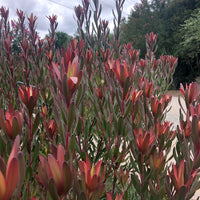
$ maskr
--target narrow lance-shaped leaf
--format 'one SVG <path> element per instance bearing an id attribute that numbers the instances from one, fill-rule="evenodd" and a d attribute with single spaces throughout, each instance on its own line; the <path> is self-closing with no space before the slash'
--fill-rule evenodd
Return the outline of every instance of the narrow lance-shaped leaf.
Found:
<path id="1" fill-rule="evenodd" d="M 58 194 L 57 193 L 55 184 L 53 178 L 51 178 L 49 182 L 49 191 L 51 196 L 53 200 L 59 200 Z"/>
<path id="2" fill-rule="evenodd" d="M 199 123 L 198 119 L 196 115 L 194 115 L 192 119 L 192 134 L 191 134 L 193 142 L 195 146 L 195 148 L 198 148 L 199 142 L 199 127 L 198 123 Z"/>
<path id="3" fill-rule="evenodd" d="M 68 118 L 68 133 L 70 131 L 72 126 L 75 119 L 75 104 L 73 103 L 72 102 L 69 109 Z"/>
<path id="4" fill-rule="evenodd" d="M 9 166 L 7 166 L 6 177 L 6 192 L 5 199 L 10 199 L 16 187 L 18 181 L 19 171 L 19 166 L 17 158 L 13 158 L 10 162 Z"/>

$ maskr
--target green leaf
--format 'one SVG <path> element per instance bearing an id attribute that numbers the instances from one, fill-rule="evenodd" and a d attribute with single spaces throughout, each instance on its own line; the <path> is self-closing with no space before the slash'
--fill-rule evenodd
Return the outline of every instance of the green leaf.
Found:
<path id="1" fill-rule="evenodd" d="M 2 157 L 0 157 L 0 171 L 4 174 L 2 175 L 6 176 L 6 165 Z"/>
<path id="2" fill-rule="evenodd" d="M 123 118 L 121 117 L 119 117 L 118 122 L 118 127 L 117 128 L 119 136 L 120 135 L 122 134 L 123 126 Z"/>
<path id="3" fill-rule="evenodd" d="M 16 117 L 14 115 L 12 123 L 12 131 L 14 139 L 18 134 L 20 134 L 21 129 L 20 131 L 19 123 Z"/>
<path id="4" fill-rule="evenodd" d="M 68 82 L 67 74 L 66 73 L 63 75 L 62 82 L 62 86 L 63 92 L 66 102 L 69 102 L 70 100 L 70 92 Z"/>
<path id="5" fill-rule="evenodd" d="M 70 139 L 69 146 L 70 147 L 68 147 L 71 152 L 74 152 L 75 144 L 76 142 L 75 137 L 73 134 Z"/>
<path id="6" fill-rule="evenodd" d="M 20 152 L 22 151 L 18 152 L 17 157 L 19 164 L 20 168 L 19 166 L 19 176 L 17 186 L 17 194 L 19 194 L 21 190 L 21 188 L 24 182 L 26 170 L 24 156 L 22 152 Z"/>
<path id="7" fill-rule="evenodd" d="M 80 103 L 82 99 L 83 95 L 85 92 L 85 86 L 84 88 L 80 86 L 79 88 L 78 86 L 78 89 L 76 101 L 76 102 L 77 107 Z"/>
<path id="8" fill-rule="evenodd" d="M 184 200 L 186 195 L 186 188 L 187 187 L 183 186 L 179 189 L 177 196 L 176 195 L 176 200 Z"/>
<path id="9" fill-rule="evenodd" d="M 65 124 L 67 123 L 66 116 L 63 109 L 62 111 L 61 109 L 61 115 L 63 120 Z"/>
<path id="10" fill-rule="evenodd" d="M 124 114 L 124 118 L 126 118 L 130 112 L 133 106 L 133 105 L 132 101 L 130 101 L 126 104 L 126 108 Z M 128 104 L 128 105 L 127 106 L 127 104 Z"/>
<path id="11" fill-rule="evenodd" d="M 200 167 L 200 154 L 198 154 L 197 158 L 195 160 L 193 169 L 196 169 Z"/>
<path id="12" fill-rule="evenodd" d="M 199 133 L 198 128 L 199 130 L 198 123 L 198 119 L 196 115 L 194 115 L 192 121 L 192 134 L 191 134 L 193 142 L 195 146 L 198 145 L 199 139 Z"/>
<path id="13" fill-rule="evenodd" d="M 81 152 L 80 156 L 82 160 L 84 160 L 85 162 L 86 158 L 86 153 L 85 152 Z"/>
<path id="14" fill-rule="evenodd" d="M 80 197 L 79 195 L 80 200 L 87 200 L 86 194 L 83 192 L 81 192 Z"/>
<path id="15" fill-rule="evenodd" d="M 130 79 L 128 76 L 125 80 L 123 91 L 123 98 L 124 100 L 126 96 L 129 89 L 130 83 Z"/>
<path id="16" fill-rule="evenodd" d="M 82 126 L 80 117 L 79 117 L 77 125 L 77 135 L 80 135 L 82 131 Z"/>
<path id="17" fill-rule="evenodd" d="M 73 123 L 75 119 L 75 104 L 73 103 L 72 102 L 69 109 L 68 118 L 68 131 L 70 131 Z"/>
<path id="18" fill-rule="evenodd" d="M 34 135 L 37 130 L 39 125 L 41 121 L 40 113 L 39 112 L 36 116 L 36 117 L 33 124 L 32 135 Z"/>
<path id="19" fill-rule="evenodd" d="M 131 180 L 133 185 L 139 195 L 141 193 L 141 189 L 140 186 L 141 185 L 137 175 L 133 174 L 131 176 Z"/>
<path id="20" fill-rule="evenodd" d="M 72 175 L 69 167 L 67 163 L 65 161 L 63 164 L 63 169 L 62 167 L 64 180 L 65 190 L 65 194 L 68 192 L 71 187 L 72 183 Z"/>
<path id="21" fill-rule="evenodd" d="M 29 180 L 33 177 L 33 173 L 34 173 L 31 167 L 27 167 L 26 172 L 26 179 Z"/>
<path id="22" fill-rule="evenodd" d="M 59 200 L 59 199 L 56 188 L 53 178 L 51 178 L 49 182 L 49 192 L 53 200 Z"/>

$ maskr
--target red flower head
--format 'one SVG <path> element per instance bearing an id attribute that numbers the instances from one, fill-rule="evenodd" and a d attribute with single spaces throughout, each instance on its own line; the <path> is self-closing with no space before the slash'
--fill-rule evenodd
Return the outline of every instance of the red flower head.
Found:
<path id="1" fill-rule="evenodd" d="M 53 51 L 51 50 L 48 52 L 46 52 L 47 57 L 50 63 L 52 62 L 53 58 L 54 54 L 53 56 Z"/>
<path id="2" fill-rule="evenodd" d="M 114 64 L 112 68 L 112 70 L 116 76 L 122 88 L 124 88 L 124 85 L 127 77 L 130 77 L 128 78 L 132 79 L 132 76 L 134 72 L 134 69 L 132 65 L 128 71 L 127 63 L 125 62 L 122 64 L 121 65 L 119 59 L 117 59 Z"/>
<path id="3" fill-rule="evenodd" d="M 42 108 L 42 112 L 41 113 L 45 120 L 47 119 L 47 114 L 48 114 L 47 110 L 47 106 L 43 106 Z"/>
<path id="4" fill-rule="evenodd" d="M 35 15 L 34 17 L 32 12 L 29 18 L 28 17 L 29 25 L 32 29 L 35 25 L 37 18 Z"/>
<path id="5" fill-rule="evenodd" d="M 175 132 L 169 129 L 172 127 L 173 123 L 168 122 L 170 121 L 166 121 L 162 124 L 159 122 L 158 121 L 156 125 L 158 136 L 158 138 L 161 138 L 163 134 L 165 137 L 170 137 L 172 138 L 174 136 Z"/>
<path id="6" fill-rule="evenodd" d="M 139 66 L 142 72 L 146 69 L 147 64 L 145 60 L 144 59 L 140 59 Z"/>
<path id="7" fill-rule="evenodd" d="M 0 9 L 0 11 L 1 17 L 5 19 L 5 21 L 7 21 L 9 14 L 9 9 L 6 10 L 6 8 L 2 6 Z"/>
<path id="8" fill-rule="evenodd" d="M 152 52 L 154 48 L 157 40 L 157 35 L 152 32 L 150 34 L 146 34 L 146 43 L 151 50 Z"/>
<path id="9" fill-rule="evenodd" d="M 164 152 L 159 152 L 159 153 L 155 151 L 153 155 L 151 155 L 150 160 L 151 166 L 152 166 L 157 170 L 159 171 L 163 169 L 165 164 L 165 159 L 163 153 Z"/>
<path id="10" fill-rule="evenodd" d="M 154 117 L 159 116 L 157 115 L 161 114 L 161 102 L 158 100 L 159 99 L 153 96 L 151 99 L 151 110 L 153 114 Z"/>
<path id="11" fill-rule="evenodd" d="M 162 109 L 165 109 L 168 105 L 172 98 L 173 97 L 166 94 L 164 94 L 163 96 L 162 94 L 161 101 L 160 99 Z"/>
<path id="12" fill-rule="evenodd" d="M 76 16 L 78 20 L 79 24 L 79 25 L 81 28 L 84 20 L 83 13 L 83 9 L 80 5 L 74 8 Z"/>
<path id="13" fill-rule="evenodd" d="M 31 87 L 28 87 L 23 85 L 19 88 L 18 92 L 20 97 L 22 101 L 25 105 L 27 108 L 29 112 L 29 115 L 32 115 L 34 107 L 35 107 L 38 97 L 38 91 L 37 87 L 29 86 Z"/>
<path id="14" fill-rule="evenodd" d="M 51 26 L 53 26 L 53 27 L 55 26 L 55 27 L 57 27 L 58 23 L 57 23 L 57 16 L 56 15 L 52 15 L 52 16 L 49 15 L 49 16 L 46 17 L 49 19 Z M 55 25 L 56 25 L 56 26 Z"/>
<path id="15" fill-rule="evenodd" d="M 96 89 L 96 94 L 99 99 L 102 100 L 103 96 L 104 98 L 103 88 L 100 86 L 99 85 Z"/>
<path id="16" fill-rule="evenodd" d="M 150 98 L 152 94 L 153 90 L 153 84 L 151 81 L 150 83 L 148 79 L 141 78 L 140 80 L 139 78 L 139 86 L 142 91 L 143 89 L 143 93 L 146 98 Z"/>
<path id="17" fill-rule="evenodd" d="M 0 200 L 8 200 L 10 199 L 18 183 L 18 187 L 23 181 L 20 175 L 22 175 L 19 169 L 24 163 L 22 165 L 21 161 L 25 161 L 21 158 L 22 154 L 19 147 L 20 145 L 20 140 L 19 136 L 17 136 L 13 145 L 13 147 L 7 162 L 7 166 L 3 166 L 6 168 L 5 175 L 4 173 L 1 169 L 3 168 L 2 166 L 0 167 Z"/>
<path id="18" fill-rule="evenodd" d="M 10 106 L 9 104 L 9 110 L 7 110 L 5 111 L 5 115 L 4 117 L 4 112 L 2 108 L 0 111 L 0 127 L 3 129 L 4 133 L 8 135 L 11 139 L 15 139 L 15 137 L 21 133 L 23 124 L 23 114 L 20 112 L 16 110 L 15 111 L 11 104 Z"/>
<path id="19" fill-rule="evenodd" d="M 200 117 L 200 104 L 198 104 L 194 106 L 192 105 L 190 105 L 191 116 L 193 117 L 195 114 Z"/>
<path id="20" fill-rule="evenodd" d="M 145 154 L 149 152 L 149 149 L 152 143 L 153 143 L 155 138 L 155 133 L 154 135 L 151 129 L 149 132 L 149 133 L 145 131 L 144 133 L 142 129 L 143 128 L 138 128 L 140 129 L 136 129 L 134 132 L 136 139 L 137 144 L 139 151 L 143 154 Z"/>
<path id="21" fill-rule="evenodd" d="M 138 61 L 139 56 L 140 52 L 140 50 L 132 49 L 131 49 L 127 52 L 129 52 L 130 60 L 131 58 L 131 63 L 135 66 L 137 61 Z"/>
<path id="22" fill-rule="evenodd" d="M 172 97 L 167 97 L 169 96 L 165 95 L 163 96 L 162 96 L 160 100 L 156 97 L 152 96 L 154 97 L 151 97 L 151 101 L 150 102 L 151 106 L 151 110 L 153 114 L 154 117 L 156 117 L 160 115 L 167 106 L 169 102 L 170 102 Z"/>
<path id="23" fill-rule="evenodd" d="M 50 119 L 48 123 L 44 122 L 45 127 L 47 131 L 49 137 L 53 140 L 56 130 L 56 126 L 57 127 L 55 122 L 53 121 L 55 120 Z"/>
<path id="24" fill-rule="evenodd" d="M 117 59 L 114 64 L 114 65 L 113 69 L 112 69 L 116 76 L 118 80 L 122 87 L 123 89 L 125 81 L 128 76 L 128 72 L 127 65 L 125 62 L 124 65 L 121 65 L 118 59 Z"/>
<path id="25" fill-rule="evenodd" d="M 103 182 L 105 174 L 105 170 L 100 178 L 100 174 L 101 166 L 102 161 L 98 161 L 96 165 L 92 164 L 92 167 L 89 159 L 87 156 L 86 161 L 87 162 L 83 161 L 79 161 L 79 167 L 82 179 L 82 180 L 85 184 L 88 191 L 88 194 L 89 196 L 94 192 L 99 190 L 104 191 L 105 187 L 104 183 Z"/>
<path id="26" fill-rule="evenodd" d="M 86 53 L 85 57 L 86 55 L 86 59 L 88 65 L 89 64 L 92 58 L 92 53 L 90 49 L 87 49 Z"/>
<path id="27" fill-rule="evenodd" d="M 137 102 L 141 96 L 143 92 L 142 90 L 138 91 L 137 92 L 137 88 L 136 90 L 135 88 L 131 96 L 131 101 L 132 99 L 133 104 Z"/>
<path id="28" fill-rule="evenodd" d="M 164 66 L 163 67 L 164 69 L 168 68 L 169 69 L 169 73 L 172 73 L 176 67 L 178 62 L 178 58 L 172 57 L 174 56 L 166 55 L 161 55 L 159 60 L 160 64 Z"/>
<path id="29" fill-rule="evenodd" d="M 186 105 L 188 105 L 187 108 L 189 107 L 189 103 L 190 104 L 198 97 L 199 93 L 199 88 L 197 83 L 195 82 L 193 82 L 189 84 L 189 88 L 187 84 L 186 83 L 186 87 L 185 91 L 184 88 L 182 84 L 181 83 L 180 90 L 184 96 L 185 97 Z"/>
<path id="30" fill-rule="evenodd" d="M 82 77 L 82 71 L 79 70 L 79 65 L 78 56 L 75 56 L 72 62 L 71 61 L 71 57 L 68 51 L 66 54 L 63 52 L 62 64 L 62 68 L 59 69 L 58 64 L 52 63 L 54 74 L 57 76 L 54 76 L 55 81 L 57 85 L 64 97 L 68 106 L 69 106 L 73 95 L 78 87 L 81 81 Z"/>
<path id="31" fill-rule="evenodd" d="M 168 169 L 169 176 L 171 179 L 173 183 L 176 190 L 177 191 L 183 186 L 187 187 L 186 188 L 190 187 L 194 180 L 198 171 L 198 169 L 194 170 L 188 179 L 189 180 L 185 180 L 184 177 L 184 166 L 185 168 L 184 160 L 182 159 L 179 164 L 179 165 L 178 169 L 173 163 L 173 173 L 171 173 Z"/>
<path id="32" fill-rule="evenodd" d="M 129 171 L 126 171 L 121 168 L 123 167 L 121 167 L 119 172 L 117 171 L 116 170 L 115 175 L 116 177 L 123 187 L 124 188 L 127 181 L 129 177 Z"/>
<path id="33" fill-rule="evenodd" d="M 51 185 L 51 187 L 55 187 L 57 194 L 53 194 L 61 196 L 66 195 L 70 188 L 72 183 L 72 177 L 70 169 L 68 165 L 65 161 L 64 155 L 64 151 L 63 146 L 59 144 L 57 148 L 57 158 L 50 154 L 48 156 L 48 160 L 41 155 L 39 156 L 40 162 L 38 172 L 38 176 L 40 180 L 40 181 L 48 190 Z"/>
<path id="34" fill-rule="evenodd" d="M 25 17 L 25 15 L 23 11 L 22 10 L 18 10 L 17 8 L 17 15 L 19 18 L 21 23 L 24 23 Z"/>
<path id="35" fill-rule="evenodd" d="M 116 195 L 115 199 L 110 192 L 108 193 L 106 193 L 107 200 L 123 200 L 123 192 L 120 196 L 120 194 L 116 194 Z"/>
<path id="36" fill-rule="evenodd" d="M 185 121 L 181 121 L 180 126 L 181 124 L 181 129 L 179 130 L 181 134 L 185 136 L 187 139 L 192 133 L 192 125 L 191 121 L 187 120 Z"/>

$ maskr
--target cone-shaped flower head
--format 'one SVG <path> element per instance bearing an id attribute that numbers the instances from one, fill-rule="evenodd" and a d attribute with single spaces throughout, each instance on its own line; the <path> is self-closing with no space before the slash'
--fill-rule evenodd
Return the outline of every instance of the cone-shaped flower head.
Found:
<path id="1" fill-rule="evenodd" d="M 134 132 L 136 139 L 137 144 L 139 151 L 143 154 L 145 154 L 149 152 L 149 149 L 151 145 L 154 141 L 155 139 L 155 133 L 151 132 L 153 131 L 151 129 L 148 133 L 147 131 L 143 132 L 142 128 L 140 128 L 134 131 Z"/>
<path id="2" fill-rule="evenodd" d="M 20 144 L 20 140 L 19 135 L 15 139 L 12 150 L 8 159 L 5 173 L 4 175 L 3 169 L 1 172 L 1 166 L 0 169 L 0 200 L 9 200 L 14 192 L 17 185 L 17 183 L 19 183 L 20 170 L 19 170 L 21 166 L 20 167 L 21 163 L 19 157 L 21 156 L 20 147 L 19 149 Z"/>
<path id="3" fill-rule="evenodd" d="M 139 87 L 142 91 L 143 89 L 143 94 L 146 98 L 150 98 L 153 92 L 153 88 L 154 90 L 153 85 L 153 84 L 151 81 L 150 83 L 148 79 L 144 79 L 144 78 L 143 76 L 140 80 L 139 78 Z"/>
<path id="4" fill-rule="evenodd" d="M 116 194 L 116 197 L 114 198 L 111 193 L 111 192 L 107 193 L 106 194 L 107 200 L 123 200 L 123 192 L 120 196 L 120 194 Z"/>
<path id="5" fill-rule="evenodd" d="M 32 115 L 34 107 L 35 107 L 37 99 L 38 99 L 38 91 L 37 87 L 30 86 L 30 87 L 22 85 L 19 89 L 18 92 L 20 97 L 22 101 L 25 105 L 27 108 L 29 112 L 29 115 Z"/>
<path id="6" fill-rule="evenodd" d="M 156 97 L 152 96 L 150 102 L 151 110 L 154 117 L 156 118 L 162 114 L 164 110 L 167 106 L 171 100 L 172 97 L 167 95 L 163 95 L 160 100 Z"/>
<path id="7" fill-rule="evenodd" d="M 38 176 L 41 182 L 46 188 L 47 189 L 51 190 L 53 186 L 54 187 L 55 187 L 57 194 L 52 194 L 55 195 L 62 196 L 67 194 L 67 193 L 71 187 L 72 183 L 72 178 L 71 171 L 68 165 L 65 160 L 64 155 L 64 149 L 63 147 L 60 143 L 57 148 L 57 158 L 50 154 L 48 155 L 48 159 L 44 158 L 41 154 L 39 157 L 40 161 L 38 172 Z"/>
<path id="8" fill-rule="evenodd" d="M 181 83 L 180 90 L 182 94 L 183 94 L 185 98 L 186 104 L 187 105 L 191 104 L 198 96 L 199 94 L 199 88 L 197 83 L 195 82 L 193 82 L 189 84 L 189 88 L 187 84 L 186 83 L 186 87 L 185 91 L 184 88 L 182 84 Z M 188 106 L 187 107 L 188 109 Z"/>
<path id="9" fill-rule="evenodd" d="M 114 73 L 116 76 L 122 88 L 124 88 L 125 82 L 127 77 L 130 77 L 128 78 L 132 79 L 132 76 L 134 72 L 134 71 L 135 70 L 130 67 L 129 71 L 127 65 L 127 64 L 125 61 L 122 65 L 119 60 L 120 59 L 117 59 L 114 64 L 112 68 L 111 68 Z"/>
<path id="10" fill-rule="evenodd" d="M 104 171 L 102 176 L 100 176 L 101 165 L 102 161 L 98 161 L 95 166 L 93 163 L 91 167 L 91 164 L 89 159 L 87 156 L 86 161 L 87 162 L 83 161 L 79 161 L 79 167 L 81 175 L 84 180 L 87 190 L 88 188 L 89 193 L 95 192 L 96 191 L 100 189 L 98 188 L 103 188 L 104 191 L 104 187 L 105 187 L 103 183 L 105 172 L 106 171 Z"/>
<path id="11" fill-rule="evenodd" d="M 79 65 L 78 56 L 76 56 L 74 57 L 72 63 L 71 60 L 71 55 L 68 51 L 67 53 L 63 53 L 63 57 L 61 62 L 62 66 L 62 68 L 59 68 L 58 64 L 52 63 L 54 75 L 54 79 L 66 102 L 69 107 L 69 105 L 70 103 L 73 95 L 78 87 L 81 81 L 82 77 L 82 71 L 79 70 Z"/>
<path id="12" fill-rule="evenodd" d="M 180 162 L 178 167 L 173 164 L 173 173 L 171 173 L 168 169 L 169 175 L 169 176 L 171 179 L 173 183 L 176 190 L 177 191 L 183 186 L 187 187 L 186 188 L 190 187 L 194 180 L 196 176 L 198 169 L 194 170 L 191 174 L 189 178 L 186 181 L 184 177 L 185 165 L 183 158 Z"/>
<path id="13" fill-rule="evenodd" d="M 153 155 L 150 156 L 150 163 L 152 167 L 158 171 L 164 170 L 163 169 L 165 165 L 165 158 L 163 154 L 163 152 L 159 152 L 159 153 L 155 151 L 153 154 Z"/>
<path id="14" fill-rule="evenodd" d="M 20 112 L 16 110 L 10 105 L 8 110 L 5 111 L 5 115 L 4 116 L 4 111 L 2 108 L 0 111 L 0 126 L 3 130 L 5 134 L 9 136 L 10 138 L 14 140 L 16 136 L 20 134 L 22 130 L 23 122 L 23 114 Z"/>

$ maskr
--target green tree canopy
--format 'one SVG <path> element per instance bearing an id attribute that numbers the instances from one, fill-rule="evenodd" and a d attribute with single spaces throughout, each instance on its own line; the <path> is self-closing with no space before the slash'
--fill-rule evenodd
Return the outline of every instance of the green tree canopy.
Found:
<path id="1" fill-rule="evenodd" d="M 190 51 L 184 51 L 188 49 L 183 46 L 182 41 L 186 41 L 182 36 L 186 37 L 188 42 L 190 40 L 196 41 L 190 37 L 194 37 L 192 33 L 196 32 L 198 30 L 191 30 L 188 32 L 181 25 L 185 24 L 186 20 L 190 18 L 195 9 L 200 8 L 200 1 L 198 0 L 141 0 L 142 3 L 136 4 L 129 17 L 127 21 L 123 22 L 122 26 L 122 42 L 125 43 L 132 42 L 133 46 L 137 49 L 141 49 L 140 57 L 145 57 L 145 47 L 144 38 L 147 33 L 153 32 L 158 35 L 158 50 L 157 55 L 164 54 L 168 54 L 173 55 L 179 58 L 179 63 L 175 73 L 175 77 L 174 80 L 176 81 L 175 86 L 179 88 L 180 82 L 187 82 L 192 81 L 193 77 L 197 74 L 195 70 L 197 54 L 196 53 L 197 47 L 199 43 L 194 41 L 195 46 L 191 47 Z M 193 15 L 192 18 L 197 19 Z M 190 53 L 186 56 L 185 55 L 186 53 Z M 193 41 L 190 45 L 192 46 Z M 180 28 L 181 30 L 181 35 L 180 33 Z"/>
<path id="2" fill-rule="evenodd" d="M 198 9 L 194 11 L 189 19 L 185 20 L 185 22 L 182 26 L 180 30 L 180 33 L 182 36 L 183 41 L 181 43 L 181 47 L 182 47 L 184 52 L 187 52 L 187 56 L 193 59 L 194 58 L 198 58 L 200 53 L 200 9 Z"/>
<path id="3" fill-rule="evenodd" d="M 66 46 L 68 42 L 70 42 L 73 37 L 69 35 L 66 33 L 58 31 L 57 33 L 56 31 L 56 38 L 55 47 L 61 49 L 61 47 L 65 47 Z"/>

